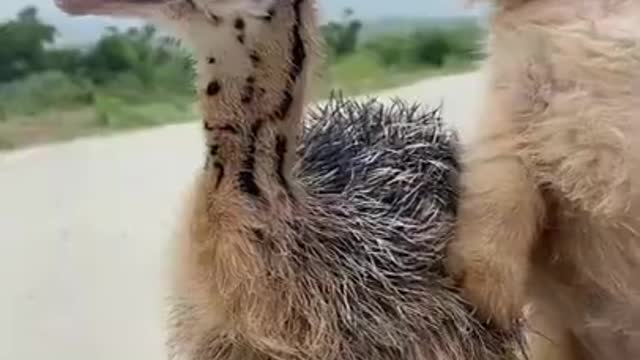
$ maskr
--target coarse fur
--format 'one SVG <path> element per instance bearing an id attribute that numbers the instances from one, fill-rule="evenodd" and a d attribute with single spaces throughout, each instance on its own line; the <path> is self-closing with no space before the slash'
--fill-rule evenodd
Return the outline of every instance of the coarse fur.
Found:
<path id="1" fill-rule="evenodd" d="M 207 360 L 503 360 L 516 353 L 519 331 L 505 331 L 479 322 L 444 268 L 446 245 L 451 239 L 457 204 L 458 167 L 455 138 L 442 124 L 437 113 L 398 102 L 388 108 L 375 101 L 362 104 L 337 98 L 311 114 L 303 129 L 305 99 L 317 43 L 313 0 L 230 1 L 220 0 L 60 0 L 63 7 L 76 12 L 143 16 L 168 25 L 193 48 L 198 70 L 197 88 L 203 111 L 207 160 L 194 185 L 186 210 L 184 227 L 177 239 L 170 347 L 173 359 Z"/>
<path id="2" fill-rule="evenodd" d="M 628 0 L 498 0 L 493 14 L 487 66 L 489 77 L 485 110 L 475 139 L 466 145 L 461 178 L 462 190 L 457 236 L 450 248 L 450 268 L 462 281 L 466 298 L 478 306 L 481 313 L 504 328 L 520 316 L 524 305 L 531 303 L 532 353 L 533 359 L 639 359 L 640 321 L 640 149 L 640 86 L 640 2 Z"/>

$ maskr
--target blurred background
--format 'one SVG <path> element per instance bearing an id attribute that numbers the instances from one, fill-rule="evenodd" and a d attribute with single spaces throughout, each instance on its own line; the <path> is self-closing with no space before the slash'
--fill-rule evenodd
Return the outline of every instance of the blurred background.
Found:
<path id="1" fill-rule="evenodd" d="M 56 9 L 52 0 L 3 0 L 0 4 L 0 134 L 0 150 L 72 138 L 83 135 L 193 120 L 190 59 L 175 42 L 159 33 L 154 27 L 133 21 L 118 21 L 95 17 L 71 18 Z M 328 46 L 328 52 L 325 77 L 317 87 L 317 96 L 321 98 L 331 89 L 339 89 L 348 94 L 359 94 L 407 84 L 424 78 L 473 70 L 481 55 L 480 47 L 484 34 L 484 9 L 463 7 L 463 1 L 445 0 L 327 0 L 321 3 L 322 33 Z"/>

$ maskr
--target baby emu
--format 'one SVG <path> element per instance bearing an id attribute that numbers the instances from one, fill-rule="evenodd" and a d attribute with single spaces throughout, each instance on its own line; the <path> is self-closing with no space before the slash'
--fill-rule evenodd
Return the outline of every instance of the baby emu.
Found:
<path id="1" fill-rule="evenodd" d="M 388 108 L 376 102 L 361 104 L 337 99 L 313 114 L 305 129 L 302 121 L 316 43 L 315 8 L 312 0 L 60 0 L 58 4 L 70 12 L 140 17 L 167 25 L 194 48 L 199 80 L 197 86 L 204 116 L 207 151 L 206 163 L 195 184 L 184 231 L 178 245 L 170 345 L 172 357 L 193 360 L 503 360 L 516 351 L 517 332 L 505 332 L 478 322 L 444 269 L 444 251 L 452 233 L 457 201 L 457 169 L 455 138 L 443 128 L 436 112 L 427 112 L 399 103 Z"/>
<path id="2" fill-rule="evenodd" d="M 640 195 L 640 12 L 640 2 L 635 0 L 495 0 L 488 60 L 490 75 L 486 112 L 482 118 L 477 141 L 469 144 L 461 176 L 462 191 L 457 239 L 452 242 L 450 257 L 452 269 L 462 275 L 465 294 L 484 314 L 504 326 L 519 316 L 524 302 L 532 302 L 531 328 L 540 336 L 534 336 L 532 358 L 545 360 L 598 359 L 640 359 Z"/>

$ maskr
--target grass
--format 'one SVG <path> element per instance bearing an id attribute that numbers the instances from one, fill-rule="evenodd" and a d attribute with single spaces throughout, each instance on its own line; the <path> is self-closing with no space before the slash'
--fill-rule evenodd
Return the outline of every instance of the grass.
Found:
<path id="1" fill-rule="evenodd" d="M 104 100 L 93 106 L 86 106 L 76 109 L 54 109 L 34 115 L 17 115 L 0 122 L 0 149 L 13 149 L 38 144 L 63 141 L 89 135 L 106 134 L 124 130 L 153 126 L 191 120 L 195 118 L 195 111 L 191 103 L 186 101 L 162 102 L 156 102 L 145 104 L 123 104 L 115 100 Z"/>
<path id="2" fill-rule="evenodd" d="M 91 105 L 80 105 L 62 108 L 49 105 L 44 108 L 19 114 L 0 111 L 0 149 L 12 149 L 31 145 L 68 140 L 88 135 L 105 134 L 126 130 L 192 120 L 196 118 L 196 112 L 192 97 L 172 94 L 159 94 L 147 95 L 142 91 L 137 91 L 135 101 L 126 101 L 132 97 L 114 96 L 104 89 L 97 94 Z M 316 91 L 320 98 L 327 96 L 331 89 L 341 90 L 345 95 L 353 95 L 405 85 L 430 76 L 438 76 L 471 70 L 472 66 L 467 62 L 451 62 L 440 68 L 412 65 L 386 67 L 377 62 L 375 55 L 363 50 L 339 60 L 327 69 L 325 79 Z M 24 98 L 27 103 L 34 104 L 35 100 Z"/>
<path id="3" fill-rule="evenodd" d="M 367 51 L 362 51 L 340 60 L 329 69 L 327 79 L 321 90 L 321 94 L 325 95 L 333 89 L 340 90 L 346 95 L 357 95 L 369 92 L 397 87 L 413 83 L 429 77 L 442 76 L 474 70 L 474 66 L 469 61 L 451 61 L 441 68 L 424 65 L 407 65 L 386 67 L 377 62 L 375 55 Z"/>

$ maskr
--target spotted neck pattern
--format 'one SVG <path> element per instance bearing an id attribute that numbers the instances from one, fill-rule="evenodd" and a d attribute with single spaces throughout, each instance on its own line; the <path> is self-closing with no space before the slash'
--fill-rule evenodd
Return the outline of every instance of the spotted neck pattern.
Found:
<path id="1" fill-rule="evenodd" d="M 311 41 L 308 31 L 315 25 L 305 23 L 306 19 L 314 20 L 312 0 L 278 0 L 265 16 L 235 16 L 228 18 L 209 13 L 209 20 L 214 23 L 218 31 L 211 39 L 207 50 L 198 50 L 198 80 L 199 96 L 204 116 L 203 122 L 206 135 L 207 151 L 206 171 L 210 173 L 214 188 L 219 191 L 239 191 L 251 200 L 259 200 L 276 194 L 280 198 L 285 196 L 293 200 L 295 192 L 291 177 L 306 95 Z"/>

